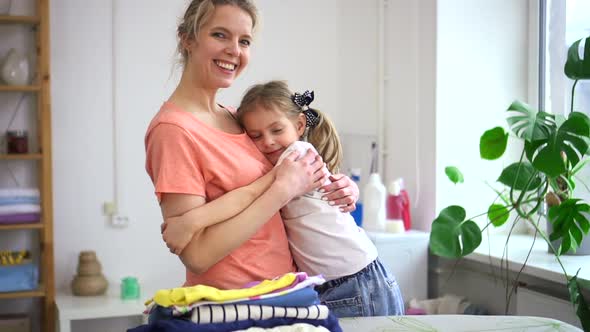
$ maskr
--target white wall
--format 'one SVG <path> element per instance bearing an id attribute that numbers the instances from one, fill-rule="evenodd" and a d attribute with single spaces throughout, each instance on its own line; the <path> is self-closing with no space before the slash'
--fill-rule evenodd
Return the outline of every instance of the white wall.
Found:
<path id="1" fill-rule="evenodd" d="M 386 128 L 385 132 L 386 156 L 384 164 L 386 182 L 400 177 L 404 179 L 410 198 L 412 209 L 413 228 L 429 231 L 435 212 L 435 195 L 436 191 L 434 186 L 435 136 L 436 131 L 435 92 L 436 74 L 435 65 L 437 50 L 436 40 L 438 33 L 436 29 L 437 15 L 436 0 L 409 1 L 405 0 L 389 0 L 385 12 L 385 116 Z"/>
<path id="2" fill-rule="evenodd" d="M 185 1 L 132 0 L 115 2 L 113 23 L 111 1 L 99 0 L 81 2 L 73 0 L 53 0 L 51 6 L 53 134 L 54 154 L 54 188 L 56 279 L 58 290 L 67 287 L 75 270 L 79 250 L 91 249 L 96 250 L 112 289 L 116 293 L 120 277 L 131 274 L 136 275 L 145 284 L 167 287 L 178 285 L 184 278 L 183 268 L 161 242 L 159 231 L 161 216 L 154 197 L 152 185 L 144 170 L 143 135 L 149 121 L 174 87 L 177 75 L 171 75 L 175 43 L 175 23 L 183 11 Z M 366 112 L 371 114 L 373 108 L 375 38 L 374 6 L 361 6 L 355 1 L 330 1 L 278 2 L 270 0 L 258 2 L 262 18 L 262 28 L 256 39 L 251 64 L 231 90 L 222 92 L 221 101 L 236 105 L 245 88 L 254 82 L 277 78 L 288 79 L 295 90 L 315 89 L 317 106 L 334 118 L 337 126 L 354 130 L 357 123 L 370 123 L 364 131 L 371 132 L 376 124 L 365 121 L 351 121 L 339 112 L 357 112 L 361 105 L 367 105 Z M 131 217 L 129 227 L 122 229 L 110 227 L 107 219 L 102 213 L 102 203 L 114 200 L 116 190 L 119 201 L 119 213 Z M 363 97 L 346 107 L 340 96 L 359 86 Z M 115 27 L 114 95 L 111 55 L 112 50 L 111 25 Z M 113 121 L 116 127 L 117 161 L 113 163 Z M 307 40 L 307 47 L 292 47 L 294 40 Z M 355 16 L 357 30 L 348 23 L 350 16 Z M 116 173 L 119 190 L 115 189 L 113 177 Z M 360 58 L 366 64 L 361 67 L 356 65 Z M 341 82 L 350 80 L 350 86 Z"/>
<path id="3" fill-rule="evenodd" d="M 459 204 L 467 208 L 467 217 L 486 212 L 495 197 L 494 193 L 483 181 L 494 183 L 504 167 L 503 161 L 481 161 L 479 154 L 479 138 L 484 131 L 500 125 L 506 128 L 505 111 L 514 99 L 527 100 L 528 85 L 528 0 L 438 0 L 436 80 L 436 213 L 448 205 Z M 466 180 L 463 185 L 455 186 L 444 175 L 445 166 L 458 166 L 463 172 Z"/>

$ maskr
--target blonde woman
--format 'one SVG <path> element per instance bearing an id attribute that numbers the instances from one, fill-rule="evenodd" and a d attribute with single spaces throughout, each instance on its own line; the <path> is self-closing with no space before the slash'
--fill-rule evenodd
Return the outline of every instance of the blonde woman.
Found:
<path id="1" fill-rule="evenodd" d="M 223 289 L 238 288 L 249 282 L 271 278 L 295 270 L 279 209 L 292 199 L 321 186 L 326 176 L 321 158 L 312 152 L 299 157 L 295 152 L 277 169 L 262 154 L 237 122 L 233 109 L 216 103 L 218 89 L 230 87 L 249 62 L 250 49 L 257 20 L 257 10 L 250 0 L 195 0 L 190 3 L 178 28 L 178 48 L 183 60 L 183 72 L 178 86 L 150 123 L 145 136 L 146 156 L 146 169 L 154 185 L 164 220 L 162 227 L 163 237 L 172 252 L 178 255 L 186 268 L 186 286 L 204 284 Z M 333 176 L 334 183 L 320 187 L 327 193 L 326 198 L 346 210 L 352 210 L 358 197 L 358 188 L 349 178 L 341 176 Z M 168 239 L 177 237 L 175 232 L 184 221 L 172 219 L 191 210 L 193 218 L 186 221 L 191 226 L 191 236 L 183 240 L 183 251 L 173 247 Z M 235 209 L 234 200 L 243 193 L 254 199 L 246 209 Z M 223 219 L 211 211 L 218 211 L 220 206 L 224 207 Z"/>

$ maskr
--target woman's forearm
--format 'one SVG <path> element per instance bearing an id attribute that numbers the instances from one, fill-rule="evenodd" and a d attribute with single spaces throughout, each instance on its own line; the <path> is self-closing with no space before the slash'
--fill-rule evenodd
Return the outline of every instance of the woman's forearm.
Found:
<path id="1" fill-rule="evenodd" d="M 240 213 L 250 205 L 270 187 L 274 180 L 274 172 L 271 171 L 249 185 L 235 189 L 227 193 L 212 201 L 194 208 L 183 214 L 180 218 L 185 222 L 190 223 L 194 233 L 207 227 L 229 219 Z"/>
<path id="2" fill-rule="evenodd" d="M 202 229 L 197 232 L 189 244 L 181 254 L 180 257 L 184 264 L 194 273 L 199 274 L 204 272 L 232 251 L 238 247 L 257 232 L 259 228 L 269 220 L 283 206 L 292 198 L 287 190 L 281 186 L 281 184 L 275 182 L 259 197 L 249 206 L 244 210 L 233 217 L 220 223 Z"/>

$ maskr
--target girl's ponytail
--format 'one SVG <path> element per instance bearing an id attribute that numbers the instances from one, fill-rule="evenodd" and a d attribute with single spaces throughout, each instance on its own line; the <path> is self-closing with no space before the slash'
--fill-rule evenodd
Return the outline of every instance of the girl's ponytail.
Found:
<path id="1" fill-rule="evenodd" d="M 312 109 L 318 114 L 319 120 L 318 124 L 312 128 L 308 128 L 304 138 L 315 147 L 326 163 L 329 171 L 333 173 L 339 173 L 339 169 L 343 154 L 340 140 L 335 127 L 330 119 L 317 109 Z"/>

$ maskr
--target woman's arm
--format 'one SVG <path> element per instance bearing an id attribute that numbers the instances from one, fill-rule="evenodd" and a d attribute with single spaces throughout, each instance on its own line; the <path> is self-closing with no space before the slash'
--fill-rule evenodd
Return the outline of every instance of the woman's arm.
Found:
<path id="1" fill-rule="evenodd" d="M 180 205 L 200 204 L 198 206 L 179 216 L 175 217 L 166 218 L 161 228 L 163 238 L 172 253 L 179 255 L 189 242 L 197 230 L 201 229 L 231 218 L 244 210 L 269 188 L 275 177 L 274 167 L 271 171 L 247 186 L 241 187 L 231 191 L 214 200 L 204 204 L 199 201 L 192 202 L 191 200 Z"/>
<path id="2" fill-rule="evenodd" d="M 296 161 L 297 154 L 292 155 L 276 169 L 276 179 L 268 189 L 249 206 L 235 216 L 222 222 L 206 227 L 198 229 L 189 243 L 179 256 L 186 267 L 196 274 L 204 272 L 247 240 L 283 206 L 293 198 L 303 194 L 319 187 L 324 178 L 323 165 L 320 158 L 310 151 L 302 158 Z M 161 208 L 165 218 L 179 215 L 196 206 L 201 206 L 205 203 L 205 199 L 199 196 L 178 194 L 166 194 L 162 197 Z"/>
<path id="3" fill-rule="evenodd" d="M 356 183 L 349 178 L 349 177 L 342 174 L 335 174 L 330 176 L 331 183 L 320 188 L 320 191 L 328 193 L 322 197 L 335 205 L 340 206 L 340 210 L 343 212 L 350 212 L 356 210 L 356 203 L 359 197 L 359 189 Z"/>

